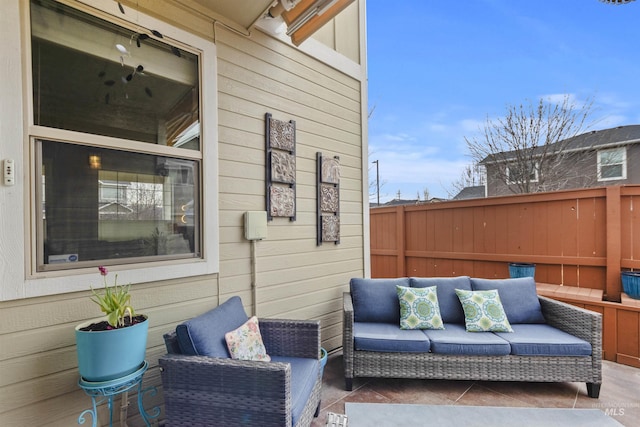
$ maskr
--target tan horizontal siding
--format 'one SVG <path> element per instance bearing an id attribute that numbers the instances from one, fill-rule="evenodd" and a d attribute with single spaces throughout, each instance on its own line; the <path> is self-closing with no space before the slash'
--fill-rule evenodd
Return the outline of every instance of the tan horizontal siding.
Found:
<path id="1" fill-rule="evenodd" d="M 218 45 L 220 82 L 219 93 L 219 124 L 220 184 L 221 294 L 243 293 L 251 299 L 250 243 L 243 239 L 243 211 L 265 209 L 264 115 L 269 111 L 277 120 L 296 120 L 296 219 L 293 223 L 286 218 L 276 218 L 268 222 L 267 239 L 256 243 L 256 278 L 258 314 L 264 316 L 322 319 L 323 339 L 334 348 L 341 342 L 341 297 L 348 280 L 354 276 L 363 276 L 362 164 L 361 105 L 360 82 L 316 61 L 304 54 L 266 37 L 254 36 L 246 38 L 233 34 L 221 32 Z M 341 244 L 326 243 L 320 246 L 316 245 L 317 197 L 316 152 L 340 158 L 341 172 L 340 204 L 341 224 Z"/>
<path id="2" fill-rule="evenodd" d="M 268 239 L 256 243 L 256 274 L 258 315 L 269 317 L 321 320 L 323 347 L 331 350 L 341 345 L 341 316 L 342 294 L 348 287 L 349 278 L 363 274 L 362 129 L 361 82 L 258 30 L 245 37 L 216 25 L 218 76 L 204 76 L 218 81 L 218 131 L 219 211 L 219 249 L 220 273 L 214 275 L 134 285 L 132 289 L 133 304 L 151 319 L 146 353 L 151 367 L 145 376 L 145 386 L 160 386 L 160 376 L 157 360 L 166 352 L 162 335 L 174 329 L 177 324 L 211 309 L 234 295 L 241 296 L 247 314 L 252 310 L 250 243 L 244 239 L 243 213 L 248 210 L 265 210 L 265 113 L 270 112 L 277 120 L 296 120 L 297 152 L 297 217 L 295 223 L 281 217 L 268 222 Z M 78 386 L 74 328 L 78 323 L 100 316 L 97 307 L 89 301 L 89 292 L 74 293 L 0 303 L 0 424 L 7 426 L 39 425 L 62 426 L 76 425 L 81 412 L 89 408 L 91 401 Z M 316 152 L 340 157 L 342 179 L 340 191 L 341 243 L 316 246 Z M 194 17 L 194 29 L 186 28 L 188 9 L 172 3 L 143 0 L 139 5 L 148 12 L 171 22 L 179 20 L 182 27 L 213 39 L 214 26 L 201 17 Z M 130 393 L 129 425 L 141 425 L 135 402 L 135 393 Z M 162 389 L 157 395 L 144 397 L 146 409 L 162 404 Z M 108 423 L 106 409 L 99 410 L 99 425 Z M 100 276 L 96 274 L 96 288 L 101 285 Z M 127 8 L 138 3 L 126 0 Z M 115 415 L 120 408 L 116 401 Z"/>

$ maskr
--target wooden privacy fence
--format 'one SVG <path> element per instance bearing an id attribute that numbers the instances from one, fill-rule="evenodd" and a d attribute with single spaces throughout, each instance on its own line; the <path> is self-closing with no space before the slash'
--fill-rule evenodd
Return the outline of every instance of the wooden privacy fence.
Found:
<path id="1" fill-rule="evenodd" d="M 597 188 L 415 205 L 375 208 L 370 213 L 371 261 L 372 278 L 415 276 L 422 277 L 467 275 L 473 277 L 508 278 L 508 262 L 536 263 L 535 279 L 544 293 L 604 314 L 604 349 L 606 358 L 640 367 L 640 303 L 621 294 L 620 270 L 640 268 L 640 186 L 612 186 Z"/>

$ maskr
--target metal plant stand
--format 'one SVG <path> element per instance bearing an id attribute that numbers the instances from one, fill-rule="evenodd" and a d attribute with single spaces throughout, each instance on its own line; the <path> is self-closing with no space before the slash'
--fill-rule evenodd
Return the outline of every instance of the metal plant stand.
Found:
<path id="1" fill-rule="evenodd" d="M 78 424 L 84 424 L 86 420 L 86 416 L 90 414 L 92 418 L 92 427 L 97 427 L 97 410 L 98 406 L 106 402 L 109 410 L 109 425 L 113 427 L 113 405 L 114 397 L 127 392 L 137 386 L 138 402 L 139 412 L 144 421 L 146 426 L 150 427 L 149 419 L 157 418 L 160 414 L 160 407 L 154 407 L 149 414 L 144 408 L 143 403 L 143 396 L 148 393 L 152 396 L 157 393 L 156 387 L 152 386 L 142 390 L 142 384 L 143 376 L 148 368 L 148 362 L 144 361 L 143 365 L 136 371 L 124 377 L 104 382 L 90 382 L 85 380 L 81 377 L 78 384 L 92 400 L 92 408 L 82 412 L 78 418 Z"/>

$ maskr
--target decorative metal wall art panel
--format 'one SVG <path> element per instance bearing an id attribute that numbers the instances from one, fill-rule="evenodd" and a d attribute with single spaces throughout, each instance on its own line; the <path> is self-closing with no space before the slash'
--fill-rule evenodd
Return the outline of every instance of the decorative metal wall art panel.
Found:
<path id="1" fill-rule="evenodd" d="M 332 215 L 322 215 L 322 241 L 327 242 L 334 242 L 338 243 L 340 238 L 340 220 L 338 216 Z"/>
<path id="2" fill-rule="evenodd" d="M 295 124 L 293 121 L 285 122 L 268 117 L 270 129 L 269 134 L 271 148 L 274 148 L 287 151 L 295 151 Z"/>
<path id="3" fill-rule="evenodd" d="M 323 183 L 322 182 L 320 190 L 320 208 L 322 212 L 329 212 L 333 213 L 338 212 L 339 208 L 339 192 L 338 188 L 332 185 L 328 185 Z"/>
<path id="4" fill-rule="evenodd" d="M 340 178 L 340 165 L 339 160 L 336 156 L 336 158 L 323 158 L 322 165 L 322 182 L 326 183 L 339 184 Z"/>
<path id="5" fill-rule="evenodd" d="M 283 186 L 272 186 L 270 190 L 271 205 L 269 212 L 271 216 L 278 217 L 295 217 L 295 194 L 294 189 Z"/>
<path id="6" fill-rule="evenodd" d="M 276 217 L 287 217 L 293 222 L 296 218 L 296 169 L 295 136 L 295 124 L 293 120 L 286 122 L 274 119 L 270 113 L 266 113 L 265 117 L 266 155 L 266 195 L 267 217 L 269 221 Z"/>
<path id="7" fill-rule="evenodd" d="M 292 184 L 295 183 L 296 173 L 296 163 L 295 156 L 289 154 L 285 152 L 277 151 L 272 151 L 271 155 L 272 177 L 272 181 L 276 182 Z"/>
<path id="8" fill-rule="evenodd" d="M 339 206 L 340 198 L 339 194 L 340 166 L 339 157 L 323 157 L 322 153 L 317 152 L 317 245 L 321 245 L 324 242 L 333 242 L 338 245 L 340 238 L 340 229 Z"/>

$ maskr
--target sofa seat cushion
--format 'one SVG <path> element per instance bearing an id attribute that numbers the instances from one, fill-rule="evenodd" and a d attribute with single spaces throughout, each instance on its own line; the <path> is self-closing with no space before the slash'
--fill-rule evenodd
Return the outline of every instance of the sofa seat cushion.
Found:
<path id="1" fill-rule="evenodd" d="M 226 333 L 236 329 L 247 322 L 248 318 L 245 312 L 240 297 L 234 296 L 219 306 L 199 316 L 193 318 L 181 324 L 176 327 L 176 333 L 178 341 L 182 354 L 189 355 L 201 355 L 213 357 L 229 358 L 230 356 L 225 338 Z"/>
<path id="2" fill-rule="evenodd" d="M 389 279 L 371 279 L 353 278 L 350 282 L 350 291 L 352 298 L 354 310 L 354 322 L 375 322 L 399 324 L 400 316 L 399 302 L 396 291 L 396 286 L 400 286 L 409 287 L 409 278 Z"/>
<path id="3" fill-rule="evenodd" d="M 291 374 L 292 426 L 296 425 L 313 390 L 315 384 L 318 379 L 320 370 L 320 361 L 315 359 L 280 356 L 272 356 L 271 362 L 281 362 L 290 364 L 291 368 Z"/>
<path id="4" fill-rule="evenodd" d="M 437 286 L 437 297 L 443 323 L 464 323 L 464 312 L 454 289 L 471 290 L 471 279 L 467 276 L 461 276 L 459 277 L 436 277 L 420 278 L 414 277 L 410 278 L 410 287 L 421 288 Z"/>
<path id="5" fill-rule="evenodd" d="M 424 330 L 423 332 L 429 339 L 431 343 L 431 350 L 433 353 L 457 355 L 477 355 L 500 356 L 510 354 L 511 350 L 510 344 L 502 338 L 491 332 L 467 332 L 464 325 L 456 324 L 445 324 L 445 330 Z M 503 335 L 510 335 L 506 333 Z"/>
<path id="6" fill-rule="evenodd" d="M 291 425 L 295 426 L 298 422 L 313 390 L 313 388 L 320 374 L 320 360 L 303 358 L 303 357 L 271 356 L 271 362 L 279 362 L 291 364 Z"/>
<path id="7" fill-rule="evenodd" d="M 354 322 L 354 345 L 356 350 L 384 352 L 430 352 L 430 342 L 427 336 L 420 330 L 401 330 L 399 324 L 364 322 Z"/>
<path id="8" fill-rule="evenodd" d="M 590 343 L 558 329 L 546 324 L 520 324 L 512 326 L 514 333 L 496 333 L 496 335 L 510 343 L 511 347 L 511 354 L 525 356 L 590 356 L 592 352 Z"/>
<path id="9" fill-rule="evenodd" d="M 510 324 L 533 323 L 545 323 L 537 293 L 535 281 L 532 277 L 522 277 L 524 278 L 501 279 L 484 279 L 472 278 L 471 283 L 473 290 L 498 290 L 499 295 Z"/>

